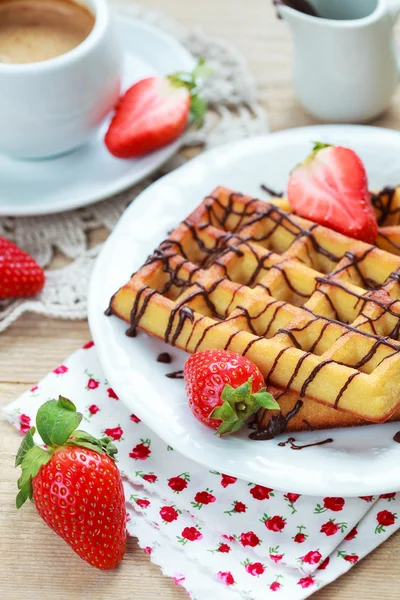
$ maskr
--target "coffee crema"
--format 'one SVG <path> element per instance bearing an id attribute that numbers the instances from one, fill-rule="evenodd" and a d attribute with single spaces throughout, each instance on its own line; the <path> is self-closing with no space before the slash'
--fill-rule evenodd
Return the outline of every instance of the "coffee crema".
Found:
<path id="1" fill-rule="evenodd" d="M 76 3 L 71 0 L 0 0 L 0 63 L 21 64 L 40 62 L 65 54 L 83 42 L 93 29 L 95 22 L 95 17 L 85 5 Z"/>

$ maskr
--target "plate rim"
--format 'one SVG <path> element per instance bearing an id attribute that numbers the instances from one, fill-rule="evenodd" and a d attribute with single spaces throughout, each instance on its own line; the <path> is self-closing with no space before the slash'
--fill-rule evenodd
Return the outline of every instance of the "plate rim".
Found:
<path id="1" fill-rule="evenodd" d="M 205 153 L 209 158 L 221 152 L 225 146 L 232 149 L 232 142 L 222 146 L 219 146 L 199 155 L 184 165 L 159 179 L 144 190 L 126 210 L 104 245 L 96 262 L 92 275 L 90 283 L 88 304 L 89 314 L 89 324 L 98 353 L 100 363 L 108 379 L 113 383 L 113 374 L 108 371 L 107 363 L 106 348 L 101 339 L 100 327 L 96 324 L 98 304 L 98 297 L 95 292 L 98 275 L 106 258 L 108 249 L 117 237 L 121 226 L 129 220 L 131 213 L 140 210 L 140 206 L 146 202 L 150 188 L 161 187 L 170 179 L 174 180 L 183 169 L 193 168 L 204 160 Z M 269 134 L 254 136 L 234 143 L 237 144 L 256 144 L 272 138 L 306 134 L 316 130 L 320 131 L 325 129 L 331 134 L 346 130 L 347 136 L 352 129 L 364 132 L 391 135 L 400 145 L 400 132 L 386 128 L 344 124 L 321 124 L 287 129 Z M 392 492 L 395 485 L 389 480 L 380 480 L 373 490 L 363 487 L 355 489 L 354 483 L 352 488 L 348 481 L 337 480 L 329 490 L 323 489 L 321 482 L 314 483 L 309 481 L 304 485 L 296 483 L 291 486 L 295 492 L 316 496 L 334 494 L 350 497 L 356 497 L 363 494 L 378 494 Z M 177 451 L 191 460 L 208 468 L 215 468 L 233 476 L 248 480 L 249 478 L 247 473 L 236 468 L 232 470 L 229 465 L 220 465 L 212 466 L 209 461 L 191 453 L 190 448 L 180 446 L 176 444 L 176 439 L 168 438 L 164 430 L 153 423 L 147 423 L 150 429 L 167 443 L 173 443 Z M 121 394 L 121 400 L 140 415 L 139 403 L 135 406 L 133 401 L 126 399 Z M 271 486 L 286 491 L 286 484 L 282 481 L 277 485 L 271 480 Z M 266 486 L 266 481 L 257 481 L 256 473 L 251 473 L 252 481 Z M 115 381 L 115 386 L 118 390 L 118 385 Z M 357 485 L 363 484 L 358 481 Z M 135 394 L 131 393 L 131 398 Z"/>
<path id="2" fill-rule="evenodd" d="M 86 191 L 80 195 L 73 194 L 70 200 L 57 204 L 57 200 L 52 201 L 56 204 L 37 204 L 35 209 L 31 204 L 19 207 L 17 203 L 3 207 L 0 202 L 0 217 L 26 217 L 58 214 L 86 207 L 110 198 L 135 185 L 159 169 L 178 152 L 183 141 L 182 137 L 156 152 L 163 152 L 162 157 L 155 160 L 153 164 L 146 168 L 142 174 L 133 177 L 128 173 L 118 179 L 111 185 L 96 191 L 95 195 Z M 131 26 L 145 30 L 169 43 L 173 43 L 180 52 L 189 70 L 195 64 L 195 57 L 176 39 L 161 28 L 124 13 L 115 13 L 112 18 L 117 28 L 120 20 L 124 25 L 128 22 Z M 5 156 L 15 164 L 21 161 Z M 126 52 L 121 46 L 122 53 Z M 52 159 L 47 160 L 50 165 Z"/>

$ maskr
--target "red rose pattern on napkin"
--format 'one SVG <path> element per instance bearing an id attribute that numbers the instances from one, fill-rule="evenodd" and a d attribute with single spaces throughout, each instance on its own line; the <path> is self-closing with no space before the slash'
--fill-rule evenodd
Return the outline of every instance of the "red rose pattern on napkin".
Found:
<path id="1" fill-rule="evenodd" d="M 395 492 L 379 497 L 346 498 L 334 497 L 314 498 L 290 492 L 281 492 L 202 467 L 184 457 L 167 445 L 121 403 L 101 371 L 93 343 L 89 342 L 60 365 L 41 382 L 6 408 L 6 415 L 24 434 L 34 421 L 38 406 L 47 399 L 62 394 L 72 399 L 84 416 L 84 428 L 96 435 L 103 433 L 113 438 L 119 450 L 119 466 L 127 479 L 125 483 L 130 533 L 138 537 L 140 545 L 151 554 L 153 561 L 198 599 L 218 594 L 222 598 L 246 597 L 255 599 L 268 597 L 305 598 L 346 571 L 398 528 L 399 500 Z"/>

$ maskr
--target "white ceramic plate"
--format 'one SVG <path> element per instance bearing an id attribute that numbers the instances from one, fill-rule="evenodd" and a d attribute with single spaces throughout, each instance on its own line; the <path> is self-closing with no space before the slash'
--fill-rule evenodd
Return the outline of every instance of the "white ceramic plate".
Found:
<path id="1" fill-rule="evenodd" d="M 113 387 L 129 408 L 178 451 L 209 468 L 274 488 L 312 495 L 349 496 L 376 494 L 400 489 L 400 445 L 393 441 L 393 435 L 400 430 L 400 424 L 375 425 L 357 428 L 295 434 L 298 444 L 310 443 L 333 437 L 333 443 L 296 452 L 287 447 L 279 447 L 277 443 L 288 438 L 287 434 L 270 441 L 255 442 L 248 439 L 248 432 L 221 440 L 196 420 L 188 409 L 183 381 L 167 379 L 165 374 L 182 368 L 187 354 L 141 333 L 134 339 L 125 336 L 126 324 L 114 317 L 106 318 L 103 313 L 111 296 L 145 260 L 170 229 L 187 216 L 216 185 L 224 185 L 243 192 L 263 197 L 260 186 L 263 181 L 275 189 L 284 190 L 290 169 L 306 156 L 315 140 L 350 146 L 358 152 L 366 164 L 372 189 L 400 182 L 400 133 L 383 129 L 344 125 L 300 128 L 229 144 L 206 153 L 156 182 L 140 195 L 127 210 L 103 248 L 95 267 L 91 284 L 89 306 L 90 325 L 102 365 Z M 169 350 L 174 358 L 173 364 L 165 365 L 155 362 L 158 352 Z"/>
<path id="2" fill-rule="evenodd" d="M 28 161 L 16 160 L 0 155 L 0 216 L 13 215 L 35 215 L 60 212 L 80 207 L 108 197 L 119 192 L 136 183 L 157 169 L 179 149 L 180 140 L 166 147 L 139 159 L 125 160 L 116 159 L 106 149 L 103 140 L 109 122 L 105 122 L 90 143 L 74 152 L 48 160 Z M 120 16 L 116 18 L 116 27 L 123 54 L 122 90 L 126 89 L 139 79 L 155 74 L 166 74 L 179 70 L 192 70 L 195 60 L 176 40 L 156 28 L 134 19 Z"/>

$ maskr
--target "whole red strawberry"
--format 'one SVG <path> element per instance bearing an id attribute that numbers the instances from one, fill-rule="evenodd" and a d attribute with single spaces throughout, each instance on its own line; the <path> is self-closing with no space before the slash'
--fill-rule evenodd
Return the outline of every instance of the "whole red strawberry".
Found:
<path id="1" fill-rule="evenodd" d="M 40 292 L 43 288 L 45 280 L 44 271 L 36 262 L 33 258 L 10 241 L 0 237 L 0 299 L 32 296 Z"/>
<path id="2" fill-rule="evenodd" d="M 287 193 L 289 202 L 295 212 L 301 216 L 326 226 L 350 237 L 374 244 L 378 231 L 378 227 L 375 215 L 371 204 L 371 195 L 369 191 L 366 170 L 359 156 L 351 149 L 339 146 L 316 143 L 310 156 L 302 163 L 295 167 L 290 176 Z"/>
<path id="3" fill-rule="evenodd" d="M 139 81 L 129 88 L 119 101 L 116 111 L 105 137 L 105 143 L 110 153 L 119 158 L 131 158 L 138 157 L 158 149 L 170 143 L 179 137 L 191 122 L 202 123 L 206 109 L 206 103 L 198 95 L 198 79 L 203 76 L 209 74 L 210 70 L 204 65 L 204 61 L 200 60 L 192 73 L 176 73 L 165 77 L 153 76 Z"/>
<path id="4" fill-rule="evenodd" d="M 218 434 L 223 435 L 237 431 L 245 424 L 249 417 L 261 407 L 268 409 L 279 409 L 279 405 L 265 389 L 264 377 L 255 365 L 248 359 L 236 353 L 222 350 L 206 350 L 191 355 L 184 365 L 184 378 L 190 407 L 195 417 L 207 426 L 217 430 Z"/>
<path id="5" fill-rule="evenodd" d="M 30 429 L 22 442 L 16 458 L 16 466 L 20 465 L 23 471 L 18 481 L 17 509 L 29 498 L 33 500 L 40 516 L 51 529 L 66 541 L 79 556 L 90 564 L 102 570 L 107 570 L 116 566 L 124 555 L 126 543 L 126 517 L 124 493 L 121 477 L 114 458 L 117 451 L 109 437 L 98 439 L 82 431 L 76 429 L 82 418 L 71 401 L 60 396 L 58 400 L 49 400 L 39 408 L 36 421 L 38 432 L 48 449 L 35 445 L 33 438 L 35 427 Z"/>

